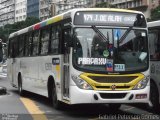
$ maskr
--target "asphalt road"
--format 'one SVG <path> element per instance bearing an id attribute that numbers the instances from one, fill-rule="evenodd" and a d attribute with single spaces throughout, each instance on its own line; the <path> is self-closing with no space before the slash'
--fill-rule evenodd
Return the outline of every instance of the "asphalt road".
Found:
<path id="1" fill-rule="evenodd" d="M 28 92 L 27 91 L 24 97 L 20 97 L 16 89 L 11 87 L 11 86 L 7 78 L 3 77 L 4 78 L 0 78 L 0 86 L 3 86 L 7 88 L 7 95 L 1 95 L 0 98 L 0 120 L 65 120 L 76 120 L 74 119 L 83 120 L 97 120 L 99 119 L 104 120 L 102 119 L 111 120 L 115 120 L 119 119 L 126 120 L 159 120 L 160 118 L 160 114 L 150 111 L 143 105 L 122 105 L 120 109 L 121 110 L 116 111 L 116 112 L 111 110 L 106 106 L 108 105 L 73 105 L 75 106 L 64 105 L 62 110 L 56 110 L 52 108 L 52 104 L 46 99 L 48 98 Z"/>

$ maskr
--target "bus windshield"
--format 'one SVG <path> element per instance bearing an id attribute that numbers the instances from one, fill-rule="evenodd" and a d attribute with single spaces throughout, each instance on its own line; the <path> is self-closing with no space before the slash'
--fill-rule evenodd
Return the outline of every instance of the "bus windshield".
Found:
<path id="1" fill-rule="evenodd" d="M 74 34 L 73 41 L 74 39 L 73 58 L 73 62 L 74 66 L 78 69 L 97 72 L 95 71 L 102 72 L 128 72 L 132 71 L 146 70 L 148 67 L 148 53 L 147 38 L 147 34 L 146 30 L 139 29 L 125 28 L 122 29 L 118 28 L 110 28 L 100 27 L 102 28 L 96 27 L 92 27 L 90 28 L 75 28 L 74 30 Z"/>

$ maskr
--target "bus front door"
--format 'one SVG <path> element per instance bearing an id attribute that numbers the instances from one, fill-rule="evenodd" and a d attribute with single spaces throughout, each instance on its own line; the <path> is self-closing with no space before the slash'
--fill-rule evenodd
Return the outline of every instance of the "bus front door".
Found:
<path id="1" fill-rule="evenodd" d="M 69 71 L 70 73 L 69 68 L 69 57 L 70 49 L 69 51 L 68 41 L 70 33 L 70 29 L 68 28 L 69 29 L 64 29 L 63 32 L 63 49 L 62 47 L 64 55 L 63 60 L 64 61 L 63 68 L 63 75 L 62 80 L 63 78 L 62 83 L 63 87 L 62 85 L 63 89 L 62 87 L 63 95 L 63 99 L 68 98 L 69 98 Z"/>
<path id="2" fill-rule="evenodd" d="M 17 45 L 15 42 L 13 42 L 12 47 L 12 62 L 11 60 L 12 64 L 12 68 L 11 66 L 12 72 L 11 71 L 12 75 L 12 80 L 11 81 L 12 85 L 17 85 L 18 86 L 17 78 L 17 74 L 16 71 L 17 73 L 17 68 L 18 66 L 16 57 L 17 53 L 17 48 L 18 50 Z"/>

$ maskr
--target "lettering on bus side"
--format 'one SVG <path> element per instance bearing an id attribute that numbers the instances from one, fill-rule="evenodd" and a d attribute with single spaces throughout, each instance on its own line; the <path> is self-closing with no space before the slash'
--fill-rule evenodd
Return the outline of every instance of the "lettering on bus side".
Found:
<path id="1" fill-rule="evenodd" d="M 45 63 L 45 70 L 52 70 L 52 63 Z"/>

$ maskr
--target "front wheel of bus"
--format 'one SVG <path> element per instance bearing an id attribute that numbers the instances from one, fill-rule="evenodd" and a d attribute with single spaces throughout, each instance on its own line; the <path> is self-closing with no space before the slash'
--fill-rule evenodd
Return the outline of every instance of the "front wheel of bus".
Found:
<path id="1" fill-rule="evenodd" d="M 57 99 L 57 95 L 56 88 L 55 84 L 53 84 L 52 93 L 52 103 L 54 108 L 56 109 L 60 109 L 61 108 L 61 104 L 59 100 Z"/>
<path id="2" fill-rule="evenodd" d="M 18 77 L 18 91 L 20 96 L 23 96 L 24 94 L 24 92 L 22 86 L 22 79 L 20 74 Z"/>

